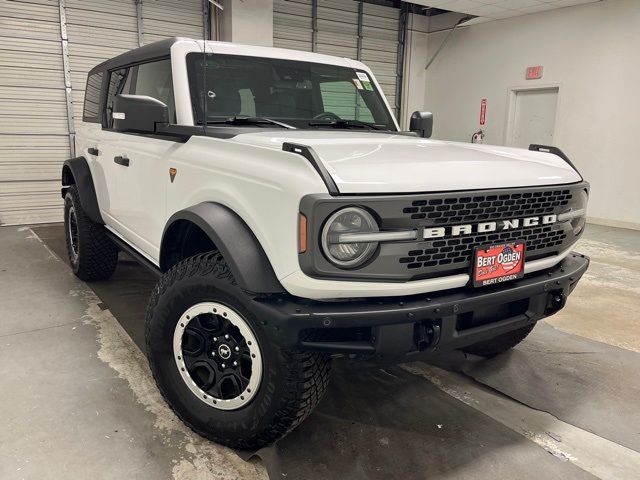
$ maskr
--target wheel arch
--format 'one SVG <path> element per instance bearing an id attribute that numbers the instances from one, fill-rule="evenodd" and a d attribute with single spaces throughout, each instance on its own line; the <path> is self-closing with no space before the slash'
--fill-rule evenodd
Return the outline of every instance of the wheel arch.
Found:
<path id="1" fill-rule="evenodd" d="M 257 293 L 281 293 L 285 291 L 278 280 L 272 267 L 262 247 L 249 227 L 236 213 L 224 205 L 213 202 L 204 202 L 179 211 L 172 215 L 165 226 L 162 238 L 160 252 L 160 268 L 164 272 L 171 268 L 177 262 L 190 256 L 210 250 L 217 250 L 222 254 L 239 286 L 246 290 Z"/>
<path id="2" fill-rule="evenodd" d="M 105 224 L 101 216 L 94 184 L 90 169 L 87 161 L 85 157 L 77 157 L 65 161 L 62 168 L 61 179 L 62 184 L 61 195 L 64 198 L 70 185 L 76 185 L 80 197 L 80 201 L 83 209 L 89 218 L 95 223 Z"/>

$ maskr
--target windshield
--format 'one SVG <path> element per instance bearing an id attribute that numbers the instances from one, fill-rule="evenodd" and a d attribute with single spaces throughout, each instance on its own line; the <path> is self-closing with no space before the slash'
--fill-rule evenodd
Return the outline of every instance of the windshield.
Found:
<path id="1" fill-rule="evenodd" d="M 322 128 L 369 128 L 383 130 L 397 130 L 381 95 L 367 73 L 350 68 L 316 63 L 257 57 L 211 54 L 206 55 L 206 85 L 205 80 L 203 54 L 191 53 L 186 56 L 195 123 L 202 124 L 204 119 L 203 96 L 206 92 L 207 103 L 206 112 L 208 123 L 217 123 L 233 117 L 246 117 L 275 120 L 297 128 L 311 129 Z"/>

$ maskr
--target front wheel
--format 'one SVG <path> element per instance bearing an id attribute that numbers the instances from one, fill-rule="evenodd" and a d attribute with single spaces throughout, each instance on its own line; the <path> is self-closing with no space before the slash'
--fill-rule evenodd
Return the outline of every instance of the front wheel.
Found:
<path id="1" fill-rule="evenodd" d="M 217 251 L 191 257 L 179 263 L 162 277 L 152 294 L 146 316 L 146 338 L 147 354 L 154 377 L 163 396 L 183 422 L 203 436 L 232 448 L 255 449 L 276 441 L 300 424 L 312 411 L 324 393 L 329 379 L 330 359 L 324 354 L 281 349 L 269 339 L 266 328 L 272 328 L 268 319 L 261 319 L 252 311 L 250 297 L 237 286 L 222 256 Z"/>

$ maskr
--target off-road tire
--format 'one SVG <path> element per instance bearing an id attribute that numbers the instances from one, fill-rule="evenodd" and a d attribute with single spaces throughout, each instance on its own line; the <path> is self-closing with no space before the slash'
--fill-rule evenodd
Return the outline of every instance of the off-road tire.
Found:
<path id="1" fill-rule="evenodd" d="M 462 349 L 465 353 L 481 356 L 489 358 L 505 352 L 514 347 L 521 342 L 528 336 L 535 326 L 535 323 L 506 333 L 489 340 L 483 341 L 469 346 Z"/>
<path id="2" fill-rule="evenodd" d="M 64 200 L 64 221 L 66 242 L 70 265 L 75 275 L 83 281 L 105 280 L 112 276 L 117 265 L 118 255 L 118 247 L 107 237 L 105 227 L 92 221 L 83 210 L 76 185 L 71 185 L 67 190 Z M 77 229 L 77 254 L 74 254 L 69 226 L 71 210 L 75 213 Z"/>
<path id="3" fill-rule="evenodd" d="M 209 252 L 189 258 L 178 263 L 162 276 L 152 293 L 147 309 L 145 322 L 146 352 L 154 378 L 162 395 L 179 418 L 195 432 L 218 443 L 237 449 L 256 449 L 276 441 L 295 428 L 312 412 L 327 388 L 330 371 L 330 359 L 326 354 L 282 349 L 268 339 L 267 328 L 274 328 L 269 319 L 259 318 L 252 310 L 252 299 L 236 283 L 222 255 L 216 252 Z M 235 310 L 249 326 L 258 342 L 262 359 L 262 379 L 257 392 L 248 404 L 234 410 L 221 410 L 205 403 L 188 388 L 178 369 L 173 349 L 173 337 L 177 322 L 187 309 L 203 302 L 216 302 Z"/>

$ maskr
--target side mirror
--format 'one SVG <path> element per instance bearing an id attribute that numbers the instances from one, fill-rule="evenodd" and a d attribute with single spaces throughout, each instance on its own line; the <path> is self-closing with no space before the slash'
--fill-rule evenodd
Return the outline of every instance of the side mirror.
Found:
<path id="1" fill-rule="evenodd" d="M 416 133 L 420 136 L 424 138 L 428 138 L 432 136 L 433 122 L 433 114 L 430 112 L 423 112 L 415 111 L 410 118 L 410 123 L 409 130 Z"/>
<path id="2" fill-rule="evenodd" d="M 157 123 L 169 123 L 169 115 L 167 105 L 156 99 L 148 96 L 121 94 L 115 97 L 113 103 L 113 129 L 122 132 L 155 133 Z"/>

